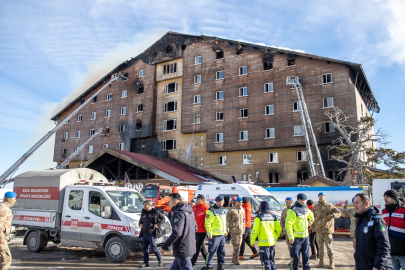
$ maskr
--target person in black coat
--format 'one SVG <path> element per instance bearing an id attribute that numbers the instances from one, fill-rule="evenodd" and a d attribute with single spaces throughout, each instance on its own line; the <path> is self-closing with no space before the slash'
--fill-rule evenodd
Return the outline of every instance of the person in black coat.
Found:
<path id="1" fill-rule="evenodd" d="M 393 268 L 390 253 L 390 246 L 388 233 L 386 224 L 376 207 L 371 206 L 370 198 L 365 193 L 360 193 L 355 196 L 353 203 L 356 213 L 356 227 L 355 231 L 356 243 L 356 247 L 354 256 L 357 270 L 392 270 Z"/>
<path id="2" fill-rule="evenodd" d="M 196 253 L 195 234 L 197 231 L 197 225 L 195 221 L 192 209 L 189 205 L 182 202 L 181 194 L 175 193 L 170 194 L 169 205 L 173 212 L 171 220 L 172 228 L 172 233 L 162 246 L 160 250 L 161 254 L 163 254 L 170 249 L 170 246 L 173 246 L 173 254 L 175 258 L 170 270 L 193 270 L 190 257 Z"/>
<path id="3" fill-rule="evenodd" d="M 156 242 L 156 238 L 162 237 L 162 232 L 160 228 L 163 224 L 165 220 L 161 212 L 154 208 L 152 208 L 152 200 L 145 200 L 144 205 L 139 222 L 139 226 L 142 228 L 139 236 L 142 240 L 144 259 L 143 263 L 138 266 L 142 268 L 145 267 L 149 267 L 149 246 L 156 256 L 158 260 L 158 265 L 159 267 L 163 266 L 163 262 L 160 251 L 157 247 Z"/>

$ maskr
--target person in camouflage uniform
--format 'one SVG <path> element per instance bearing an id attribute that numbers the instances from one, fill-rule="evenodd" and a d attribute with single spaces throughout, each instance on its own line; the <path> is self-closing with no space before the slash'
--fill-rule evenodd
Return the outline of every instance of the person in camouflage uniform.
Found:
<path id="1" fill-rule="evenodd" d="M 234 206 L 228 211 L 226 218 L 227 231 L 231 236 L 231 243 L 233 246 L 233 251 L 232 262 L 237 265 L 239 265 L 239 253 L 242 240 L 242 236 L 245 231 L 245 211 L 242 206 L 242 198 L 238 196 L 235 200 Z"/>
<path id="2" fill-rule="evenodd" d="M 10 250 L 7 242 L 11 239 L 9 236 L 11 231 L 12 223 L 12 218 L 13 218 L 11 209 L 15 203 L 17 194 L 14 192 L 6 192 L 4 198 L 3 203 L 0 204 L 0 251 L 1 269 L 6 270 L 10 267 L 12 259 Z"/>
<path id="3" fill-rule="evenodd" d="M 284 209 L 282 213 L 280 222 L 282 229 L 281 235 L 284 236 L 286 236 L 286 242 L 288 247 L 289 253 L 290 255 L 291 245 L 287 236 L 285 228 L 285 223 L 287 215 L 287 211 L 293 206 L 293 200 L 291 197 L 287 197 L 285 200 L 287 208 Z"/>
<path id="4" fill-rule="evenodd" d="M 319 201 L 317 205 L 314 206 L 312 210 L 314 214 L 315 221 L 312 227 L 317 234 L 317 238 L 319 246 L 319 261 L 318 268 L 324 268 L 324 246 L 326 245 L 328 255 L 330 262 L 330 269 L 334 269 L 334 259 L 333 255 L 332 244 L 333 240 L 332 233 L 334 233 L 334 219 L 340 217 L 341 215 L 340 211 L 332 204 L 326 202 L 326 197 L 324 192 L 319 192 L 318 197 Z"/>
<path id="5" fill-rule="evenodd" d="M 355 226 L 356 220 L 355 216 L 356 212 L 354 208 L 351 208 L 347 209 L 348 203 L 347 199 L 344 204 L 342 212 L 341 211 L 341 216 L 345 218 L 350 218 L 351 222 L 350 229 L 350 237 L 352 237 L 353 241 L 353 248 L 355 249 L 356 242 L 355 233 Z M 352 203 L 354 199 L 353 197 L 352 201 Z"/>

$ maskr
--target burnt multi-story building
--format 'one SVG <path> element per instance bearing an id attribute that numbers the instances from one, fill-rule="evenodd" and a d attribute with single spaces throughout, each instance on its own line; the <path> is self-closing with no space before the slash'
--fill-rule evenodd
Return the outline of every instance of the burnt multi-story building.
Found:
<path id="1" fill-rule="evenodd" d="M 337 107 L 354 116 L 350 121 L 355 122 L 379 108 L 361 65 L 299 52 L 207 36 L 195 36 L 169 32 L 140 55 L 119 65 L 59 112 L 52 120 L 63 119 L 108 82 L 113 74 L 120 72 L 126 76 L 105 89 L 62 128 L 57 132 L 55 141 L 54 160 L 60 163 L 99 129 L 108 127 L 108 135 L 95 138 L 70 164 L 70 168 L 79 166 L 104 148 L 109 148 L 162 157 L 167 156 L 227 181 L 232 181 L 232 176 L 239 180 L 263 181 L 268 183 L 301 182 L 309 177 L 309 167 L 296 89 L 286 84 L 286 76 L 299 76 L 307 106 L 323 161 L 326 176 L 342 182 L 346 175 L 337 173 L 343 165 L 330 159 L 326 148 L 338 135 L 331 123 L 317 124 L 325 121 L 325 111 Z"/>

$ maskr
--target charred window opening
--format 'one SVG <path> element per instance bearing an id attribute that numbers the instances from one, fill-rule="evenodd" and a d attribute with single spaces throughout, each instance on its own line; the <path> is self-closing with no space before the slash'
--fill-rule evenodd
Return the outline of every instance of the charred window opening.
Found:
<path id="1" fill-rule="evenodd" d="M 129 73 L 127 72 L 122 74 L 124 76 L 120 78 L 122 78 L 122 81 L 127 81 L 128 79 L 128 77 Z"/>
<path id="2" fill-rule="evenodd" d="M 62 149 L 62 153 L 61 157 L 64 158 L 66 157 L 67 153 L 67 149 L 65 148 Z"/>
<path id="3" fill-rule="evenodd" d="M 340 175 L 339 171 L 330 171 L 328 172 L 328 176 L 331 180 L 332 179 L 336 181 L 341 181 Z"/>
<path id="4" fill-rule="evenodd" d="M 287 66 L 292 66 L 296 65 L 296 63 L 295 59 L 296 61 L 295 57 L 290 57 L 288 58 L 287 59 Z"/>
<path id="5" fill-rule="evenodd" d="M 243 48 L 239 43 L 237 50 L 236 51 L 236 55 L 242 55 L 243 53 Z"/>
<path id="6" fill-rule="evenodd" d="M 106 127 L 104 130 L 104 135 L 109 135 L 109 127 Z"/>
<path id="7" fill-rule="evenodd" d="M 164 140 L 163 143 L 163 150 L 176 150 L 176 140 Z"/>
<path id="8" fill-rule="evenodd" d="M 164 120 L 163 126 L 163 130 L 165 131 L 170 130 L 176 130 L 177 126 L 177 120 L 175 119 L 173 120 Z"/>
<path id="9" fill-rule="evenodd" d="M 97 103 L 98 97 L 99 96 L 95 96 L 92 101 L 92 103 Z"/>
<path id="10" fill-rule="evenodd" d="M 264 68 L 262 69 L 267 70 L 272 70 L 273 68 L 273 62 L 271 61 L 264 61 Z"/>
<path id="11" fill-rule="evenodd" d="M 136 80 L 135 80 L 134 84 L 136 92 L 138 93 L 136 94 L 143 94 L 144 92 L 144 86 L 138 79 Z"/>
<path id="12" fill-rule="evenodd" d="M 173 83 L 170 83 L 165 85 L 165 92 L 166 94 L 169 93 L 177 92 L 177 82 Z"/>
<path id="13" fill-rule="evenodd" d="M 83 104 L 85 101 L 85 99 L 83 98 L 80 99 L 80 104 Z"/>
<path id="14" fill-rule="evenodd" d="M 171 45 L 167 45 L 169 46 L 166 46 L 165 52 L 167 53 L 165 54 L 169 54 L 173 51 L 173 47 Z"/>
<path id="15" fill-rule="evenodd" d="M 186 46 L 188 45 L 184 44 L 181 46 L 181 50 L 185 51 L 184 50 L 188 47 Z"/>
<path id="16" fill-rule="evenodd" d="M 153 59 L 156 59 L 157 57 L 157 52 L 154 52 L 152 55 Z"/>
<path id="17" fill-rule="evenodd" d="M 279 173 L 269 173 L 269 183 L 279 183 Z"/>
<path id="18" fill-rule="evenodd" d="M 298 171 L 297 174 L 297 184 L 299 184 L 308 179 L 308 173 L 305 169 L 301 171 Z"/>
<path id="19" fill-rule="evenodd" d="M 216 51 L 216 59 L 223 59 L 224 58 L 224 54 L 223 50 L 218 49 L 214 50 Z"/>
<path id="20" fill-rule="evenodd" d="M 163 68 L 163 74 L 167 74 L 176 73 L 177 71 L 177 63 L 171 63 L 173 64 L 164 65 Z"/>
<path id="21" fill-rule="evenodd" d="M 135 126 L 135 130 L 138 131 L 142 129 L 142 121 L 138 119 L 136 122 Z"/>

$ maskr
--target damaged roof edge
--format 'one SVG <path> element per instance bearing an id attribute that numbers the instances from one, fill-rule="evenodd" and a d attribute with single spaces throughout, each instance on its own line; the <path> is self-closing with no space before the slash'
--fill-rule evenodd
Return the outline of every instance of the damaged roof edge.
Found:
<path id="1" fill-rule="evenodd" d="M 278 48 L 276 47 L 266 46 L 257 44 L 234 40 L 219 38 L 214 36 L 210 36 L 202 35 L 199 36 L 169 31 L 141 53 L 134 58 L 125 61 L 116 67 L 106 75 L 68 104 L 55 115 L 50 119 L 56 121 L 59 115 L 75 104 L 77 102 L 83 97 L 109 79 L 112 74 L 118 71 L 126 66 L 135 62 L 139 59 L 142 54 L 143 54 L 155 45 L 167 35 L 175 35 L 189 37 L 193 37 L 197 39 L 202 39 L 207 38 L 216 39 L 219 41 L 225 41 L 233 43 L 238 43 L 243 46 L 247 46 L 257 48 L 269 50 L 273 50 L 277 52 L 292 54 L 297 56 L 308 57 L 321 60 L 337 63 L 344 65 L 351 66 L 354 70 L 359 70 L 364 77 L 365 80 L 375 103 L 374 107 L 378 113 L 380 109 L 372 91 L 371 87 L 368 81 L 361 64 L 345 61 L 304 53 L 292 50 Z"/>

